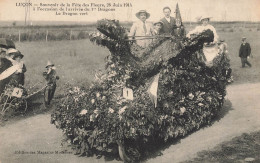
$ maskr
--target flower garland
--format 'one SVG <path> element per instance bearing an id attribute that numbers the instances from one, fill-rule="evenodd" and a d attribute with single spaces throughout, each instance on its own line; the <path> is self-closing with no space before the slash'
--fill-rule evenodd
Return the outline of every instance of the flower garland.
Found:
<path id="1" fill-rule="evenodd" d="M 228 58 L 223 54 L 218 55 L 213 61 L 213 67 L 207 67 L 203 61 L 199 58 L 203 44 L 212 40 L 212 31 L 206 31 L 192 40 L 171 38 L 158 39 L 146 49 L 141 49 L 142 54 L 139 54 L 138 47 L 132 48 L 128 41 L 126 41 L 125 29 L 119 25 L 117 21 L 104 20 L 98 21 L 98 29 L 103 33 L 92 34 L 90 40 L 98 45 L 106 46 L 111 52 L 107 58 L 107 71 L 103 74 L 96 75 L 96 81 L 88 88 L 83 88 L 73 87 L 69 89 L 57 108 L 52 115 L 52 121 L 58 128 L 62 129 L 68 140 L 78 154 L 90 156 L 94 154 L 101 155 L 108 155 L 118 157 L 118 142 L 123 143 L 126 148 L 127 153 L 132 160 L 138 160 L 146 154 L 149 146 L 155 142 L 168 141 L 168 140 L 182 136 L 204 125 L 210 124 L 223 105 L 228 77 L 226 73 L 230 66 Z M 155 108 L 147 92 L 149 85 L 149 81 L 154 75 L 160 73 L 158 89 L 158 104 Z M 122 89 L 126 86 L 133 89 L 134 95 L 134 100 L 127 100 L 122 97 Z"/>

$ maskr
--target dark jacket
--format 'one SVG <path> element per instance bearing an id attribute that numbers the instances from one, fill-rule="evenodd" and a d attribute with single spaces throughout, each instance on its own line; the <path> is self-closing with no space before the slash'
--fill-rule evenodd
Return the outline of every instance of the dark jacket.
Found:
<path id="1" fill-rule="evenodd" d="M 25 79 L 25 75 L 24 74 L 27 70 L 25 64 L 23 64 L 22 71 L 21 73 L 14 73 L 11 77 L 11 79 L 13 83 L 10 84 L 19 85 L 24 85 Z"/>
<path id="2" fill-rule="evenodd" d="M 249 43 L 245 43 L 245 44 L 242 43 L 240 47 L 239 53 L 239 57 L 244 58 L 248 58 L 246 57 L 250 56 L 251 52 L 251 48 Z"/>
<path id="3" fill-rule="evenodd" d="M 170 23 L 167 21 L 165 17 L 160 20 L 161 21 L 163 22 L 163 25 L 162 32 L 167 34 L 171 34 L 173 32 L 176 22 L 174 17 L 170 17 Z"/>
<path id="4" fill-rule="evenodd" d="M 10 67 L 12 66 L 12 62 L 5 58 L 1 58 L 0 56 L 0 74 Z M 0 94 L 3 93 L 6 86 L 9 82 L 11 78 L 12 77 L 9 77 L 0 81 Z"/>
<path id="5" fill-rule="evenodd" d="M 59 80 L 59 76 L 56 75 L 56 71 L 53 69 L 48 73 L 47 71 L 43 72 L 43 77 L 46 79 L 48 87 L 49 86 L 56 86 L 56 80 Z"/>

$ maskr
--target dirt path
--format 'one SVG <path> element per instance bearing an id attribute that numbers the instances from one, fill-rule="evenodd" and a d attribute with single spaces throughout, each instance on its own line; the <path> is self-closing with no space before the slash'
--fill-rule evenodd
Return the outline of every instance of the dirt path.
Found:
<path id="1" fill-rule="evenodd" d="M 239 85 L 232 85 L 227 88 L 227 99 L 232 103 L 232 107 L 226 115 L 218 121 L 213 124 L 212 126 L 204 128 L 180 140 L 180 143 L 171 146 L 163 151 L 162 150 L 163 155 L 148 160 L 149 163 L 163 163 L 180 162 L 195 157 L 198 151 L 210 149 L 222 142 L 232 139 L 232 138 L 240 135 L 245 132 L 250 132 L 260 130 L 260 84 L 243 84 Z M 55 128 L 55 126 L 50 124 L 50 114 L 47 113 L 21 120 L 15 123 L 8 124 L 4 127 L 0 127 L 0 163 L 27 162 L 35 162 L 39 163 L 48 162 L 78 162 L 78 163 L 82 162 L 86 163 L 105 162 L 104 158 L 98 159 L 94 158 L 80 157 L 74 155 L 68 151 L 63 151 L 66 149 L 60 146 L 62 135 L 61 131 Z M 25 152 L 27 154 L 21 154 L 21 152 Z M 58 151 L 58 155 L 54 153 Z M 114 160 L 113 162 L 119 162 Z"/>

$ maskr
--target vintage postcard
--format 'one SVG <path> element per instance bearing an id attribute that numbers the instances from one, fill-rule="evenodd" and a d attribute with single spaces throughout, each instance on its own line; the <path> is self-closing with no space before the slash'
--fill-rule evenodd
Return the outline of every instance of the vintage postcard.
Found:
<path id="1" fill-rule="evenodd" d="M 0 0 L 0 163 L 39 163 L 119 162 L 176 163 L 221 162 L 260 162 L 260 40 L 260 0 L 254 0 Z"/>

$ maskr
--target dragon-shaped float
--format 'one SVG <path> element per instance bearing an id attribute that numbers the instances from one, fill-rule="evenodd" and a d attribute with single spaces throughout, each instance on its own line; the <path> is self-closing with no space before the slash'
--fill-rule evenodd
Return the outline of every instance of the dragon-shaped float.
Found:
<path id="1" fill-rule="evenodd" d="M 118 21 L 104 19 L 97 22 L 97 26 L 98 32 L 90 35 L 90 40 L 96 45 L 108 48 L 110 52 L 106 59 L 106 69 L 105 73 L 96 75 L 96 79 L 90 87 L 85 88 L 73 87 L 68 90 L 66 98 L 62 99 L 57 109 L 53 112 L 51 121 L 58 128 L 62 129 L 67 139 L 75 150 L 77 154 L 90 156 L 95 155 L 105 155 L 119 156 L 126 162 L 135 162 L 145 157 L 151 148 L 164 142 L 184 136 L 191 132 L 211 123 L 214 118 L 220 111 L 223 105 L 226 92 L 226 86 L 228 83 L 230 67 L 229 60 L 225 52 L 219 53 L 212 61 L 211 65 L 206 64 L 202 58 L 203 46 L 206 43 L 212 42 L 214 36 L 212 31 L 206 30 L 191 39 L 185 37 L 171 36 L 162 36 L 155 38 L 151 44 L 146 48 L 142 48 L 137 45 L 132 43 L 127 36 L 127 30 L 120 25 Z"/>

